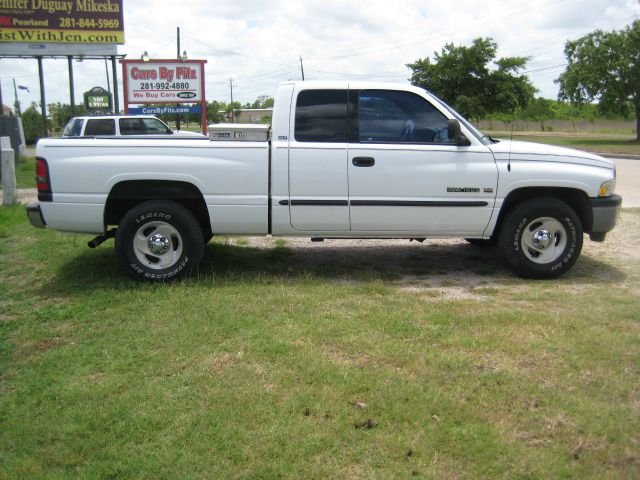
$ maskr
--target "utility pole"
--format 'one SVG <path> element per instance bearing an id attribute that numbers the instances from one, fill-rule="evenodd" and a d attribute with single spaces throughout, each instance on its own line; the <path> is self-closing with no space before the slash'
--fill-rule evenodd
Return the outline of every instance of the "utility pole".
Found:
<path id="1" fill-rule="evenodd" d="M 303 60 L 301 56 L 299 58 L 300 62 L 300 66 L 301 70 L 302 79 L 304 82 L 305 78 L 303 64 Z"/>
<path id="2" fill-rule="evenodd" d="M 231 123 L 234 123 L 234 119 L 233 100 L 233 81 L 231 76 L 229 79 L 230 93 L 231 101 L 230 105 L 231 109 Z"/>

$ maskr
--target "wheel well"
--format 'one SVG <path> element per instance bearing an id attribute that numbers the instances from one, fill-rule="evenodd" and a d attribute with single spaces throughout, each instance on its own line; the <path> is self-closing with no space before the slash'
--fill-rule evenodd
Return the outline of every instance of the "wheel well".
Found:
<path id="1" fill-rule="evenodd" d="M 549 187 L 525 187 L 513 191 L 508 194 L 503 203 L 497 221 L 494 236 L 498 232 L 506 213 L 516 205 L 524 201 L 537 198 L 548 197 L 556 198 L 564 202 L 572 208 L 578 216 L 582 224 L 584 232 L 588 233 L 591 231 L 593 220 L 591 204 L 586 193 L 578 189 Z"/>
<path id="2" fill-rule="evenodd" d="M 191 211 L 200 225 L 205 235 L 211 235 L 211 224 L 204 197 L 197 187 L 187 182 L 158 180 L 136 180 L 132 181 L 124 181 L 117 184 L 111 189 L 105 206 L 104 217 L 104 226 L 118 225 L 125 213 L 138 204 L 148 200 L 171 200 L 179 203 Z"/>

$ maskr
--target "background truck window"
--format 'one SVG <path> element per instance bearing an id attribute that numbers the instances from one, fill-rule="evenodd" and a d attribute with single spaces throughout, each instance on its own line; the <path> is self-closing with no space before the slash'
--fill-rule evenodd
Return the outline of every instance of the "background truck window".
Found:
<path id="1" fill-rule="evenodd" d="M 87 125 L 85 129 L 85 136 L 115 135 L 115 123 L 114 119 L 87 119 Z"/>

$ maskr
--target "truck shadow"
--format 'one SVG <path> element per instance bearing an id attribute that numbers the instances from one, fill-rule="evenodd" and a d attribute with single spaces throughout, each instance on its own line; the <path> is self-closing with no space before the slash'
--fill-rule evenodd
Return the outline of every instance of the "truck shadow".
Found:
<path id="1" fill-rule="evenodd" d="M 290 281 L 298 279 L 317 279 L 349 284 L 373 281 L 413 283 L 428 279 L 429 283 L 447 285 L 466 284 L 511 284 L 524 281 L 515 276 L 495 248 L 478 248 L 463 242 L 405 243 L 378 241 L 368 241 L 365 246 L 354 240 L 353 245 L 332 246 L 330 241 L 319 245 L 284 247 L 257 247 L 211 243 L 207 245 L 203 261 L 196 275 L 187 281 L 215 286 L 216 282 L 256 282 Z M 97 290 L 127 290 L 140 287 L 139 283 L 131 280 L 116 258 L 113 249 L 103 248 L 92 251 L 85 251 L 61 266 L 53 276 L 39 289 L 41 293 L 63 293 L 67 294 L 88 293 Z M 560 280 L 566 285 L 578 285 L 623 282 L 627 275 L 613 265 L 583 255 L 573 269 Z"/>
<path id="2" fill-rule="evenodd" d="M 497 248 L 472 246 L 463 241 L 428 241 L 423 244 L 408 241 L 404 244 L 379 240 L 362 242 L 354 241 L 352 246 L 332 246 L 330 241 L 317 245 L 285 247 L 259 248 L 217 244 L 208 244 L 206 255 L 199 270 L 202 277 L 213 275 L 217 278 L 286 277 L 310 277 L 348 281 L 396 280 L 426 277 L 437 280 L 456 281 L 451 278 L 484 277 L 492 282 L 512 282 L 518 279 L 506 262 Z M 614 266 L 583 255 L 571 271 L 562 277 L 562 281 L 581 283 L 595 283 L 623 281 L 627 275 Z"/>
<path id="3" fill-rule="evenodd" d="M 186 281 L 215 286 L 215 282 L 258 282 L 289 281 L 308 278 L 345 283 L 358 283 L 370 281 L 400 282 L 410 285 L 427 279 L 431 282 L 453 285 L 459 284 L 511 284 L 522 281 L 508 267 L 497 249 L 473 247 L 465 242 L 436 241 L 423 244 L 382 241 L 367 241 L 365 246 L 357 241 L 350 245 L 332 246 L 331 242 L 285 247 L 272 246 L 258 247 L 212 243 L 208 244 L 198 274 Z M 84 251 L 62 266 L 43 287 L 43 292 L 63 292 L 71 294 L 97 290 L 129 290 L 140 285 L 130 279 L 111 248 L 102 248 L 92 251 Z M 568 285 L 577 285 L 624 282 L 626 274 L 614 266 L 583 254 L 574 268 L 558 281 Z"/>

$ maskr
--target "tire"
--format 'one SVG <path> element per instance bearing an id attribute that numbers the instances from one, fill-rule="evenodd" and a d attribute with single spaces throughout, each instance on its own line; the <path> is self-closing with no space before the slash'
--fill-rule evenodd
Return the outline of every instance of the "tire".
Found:
<path id="1" fill-rule="evenodd" d="M 515 206 L 505 217 L 499 238 L 499 246 L 513 270 L 519 275 L 526 278 L 541 279 L 556 278 L 569 271 L 579 257 L 583 241 L 583 229 L 580 219 L 571 207 L 557 199 L 549 197 L 524 202 Z"/>
<path id="2" fill-rule="evenodd" d="M 153 281 L 158 282 L 174 280 L 188 276 L 195 272 L 203 256 L 204 246 L 203 232 L 191 212 L 177 202 L 158 200 L 151 200 L 139 204 L 126 213 L 118 227 L 115 243 L 116 253 L 134 279 L 140 281 Z"/>
<path id="3" fill-rule="evenodd" d="M 489 247 L 495 247 L 497 243 L 497 239 L 494 237 L 487 239 L 467 238 L 463 239 L 470 244 L 476 247 L 480 247 L 484 248 Z"/>

